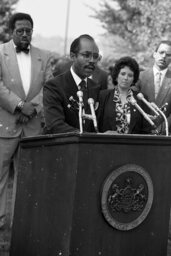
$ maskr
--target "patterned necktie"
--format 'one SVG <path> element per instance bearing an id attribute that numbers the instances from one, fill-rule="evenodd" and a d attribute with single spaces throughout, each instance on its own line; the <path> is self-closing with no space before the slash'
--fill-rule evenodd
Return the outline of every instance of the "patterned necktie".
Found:
<path id="1" fill-rule="evenodd" d="M 83 91 L 84 90 L 86 89 L 86 81 L 85 80 L 81 80 L 81 81 L 78 86 L 78 89 Z"/>
<path id="2" fill-rule="evenodd" d="M 86 109 L 86 107 L 88 103 L 87 104 L 88 98 L 88 93 L 86 85 L 86 81 L 84 79 L 79 83 L 78 88 L 79 91 L 80 89 L 83 93 L 83 98 L 84 106 Z"/>
<path id="3" fill-rule="evenodd" d="M 161 84 L 161 72 L 159 72 L 156 74 L 155 81 L 155 99 L 157 97 Z"/>

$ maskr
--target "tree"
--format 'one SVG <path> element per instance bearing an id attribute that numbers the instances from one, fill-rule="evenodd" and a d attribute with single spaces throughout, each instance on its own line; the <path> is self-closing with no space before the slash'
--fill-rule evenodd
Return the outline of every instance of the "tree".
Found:
<path id="1" fill-rule="evenodd" d="M 153 47 L 161 38 L 165 38 L 169 36 L 171 32 L 171 0 L 107 0 L 102 0 L 100 6 L 100 10 L 94 9 L 94 17 L 100 21 L 103 27 L 110 34 L 119 36 L 127 42 L 129 47 L 134 54 L 135 52 L 140 54 L 145 52 L 147 57 L 151 52 Z"/>
<path id="2" fill-rule="evenodd" d="M 0 42 L 5 42 L 9 40 L 9 36 L 8 21 L 11 16 L 14 9 L 15 5 L 18 1 L 19 0 L 1 0 L 0 3 Z"/>

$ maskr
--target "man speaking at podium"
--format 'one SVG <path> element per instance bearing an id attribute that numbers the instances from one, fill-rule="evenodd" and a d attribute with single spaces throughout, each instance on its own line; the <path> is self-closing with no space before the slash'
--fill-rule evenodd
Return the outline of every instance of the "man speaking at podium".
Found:
<path id="1" fill-rule="evenodd" d="M 83 93 L 83 97 L 84 107 L 86 113 L 90 113 L 90 107 L 87 102 L 89 98 L 92 98 L 97 106 L 98 97 L 100 88 L 99 85 L 87 77 L 91 76 L 96 66 L 99 59 L 99 49 L 96 43 L 90 35 L 84 34 L 77 38 L 73 41 L 70 47 L 70 57 L 73 62 L 71 68 L 63 74 L 59 75 L 52 79 L 46 82 L 43 92 L 43 98 L 45 121 L 46 126 L 45 133 L 51 133 L 49 134 L 72 132 L 79 131 L 79 105 L 77 93 L 80 89 Z M 87 118 L 83 124 L 84 131 L 89 132 L 95 132 L 92 120 L 87 120 Z"/>

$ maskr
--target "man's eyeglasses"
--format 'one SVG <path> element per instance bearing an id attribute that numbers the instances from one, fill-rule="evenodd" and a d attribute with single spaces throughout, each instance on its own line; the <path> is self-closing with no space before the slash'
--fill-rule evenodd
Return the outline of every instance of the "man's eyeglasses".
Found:
<path id="1" fill-rule="evenodd" d="M 33 30 L 28 28 L 24 28 L 26 29 L 22 28 L 20 29 L 16 29 L 16 33 L 18 36 L 22 36 L 24 33 L 25 31 L 26 35 L 30 36 L 32 34 Z"/>
<path id="2" fill-rule="evenodd" d="M 86 60 L 91 60 L 93 57 L 93 60 L 98 61 L 101 59 L 101 55 L 99 53 L 95 53 L 87 51 L 88 52 L 81 52 L 77 53 L 79 54 Z"/>

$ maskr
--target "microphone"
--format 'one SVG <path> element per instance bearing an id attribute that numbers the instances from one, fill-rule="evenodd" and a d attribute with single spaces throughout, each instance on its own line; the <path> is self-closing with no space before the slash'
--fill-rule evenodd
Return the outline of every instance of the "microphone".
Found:
<path id="1" fill-rule="evenodd" d="M 71 97 L 70 95 L 69 100 L 69 101 L 73 102 L 77 102 L 72 95 Z"/>
<path id="2" fill-rule="evenodd" d="M 73 96 L 71 96 L 69 97 L 69 101 L 70 103 L 66 106 L 69 108 L 78 109 L 78 104 L 79 104 L 77 100 L 75 100 Z"/>
<path id="3" fill-rule="evenodd" d="M 138 93 L 137 96 L 138 99 L 143 101 L 158 117 L 159 115 L 158 111 L 156 111 L 156 110 L 150 102 L 149 102 L 145 99 L 143 94 L 142 93 Z"/>
<path id="4" fill-rule="evenodd" d="M 168 102 L 167 102 L 163 105 L 162 105 L 160 109 L 164 112 L 167 110 Z"/>
<path id="5" fill-rule="evenodd" d="M 88 100 L 88 104 L 90 105 L 91 114 L 94 126 L 96 132 L 98 132 L 98 129 L 96 117 L 94 106 L 94 99 L 93 98 L 89 98 Z"/>
<path id="6" fill-rule="evenodd" d="M 79 99 L 79 103 L 83 104 L 83 93 L 80 89 L 78 92 L 77 90 L 77 95 Z"/>
<path id="7" fill-rule="evenodd" d="M 78 92 L 77 90 L 77 95 L 79 99 L 79 104 L 78 102 L 79 106 L 79 119 L 80 133 L 81 135 L 83 132 L 83 92 L 79 90 Z"/>
<path id="8" fill-rule="evenodd" d="M 170 135 L 169 134 L 168 123 L 166 116 L 160 108 L 153 102 L 150 104 L 160 113 L 163 118 L 165 122 L 165 126 L 166 136 Z M 164 104 L 167 105 L 168 105 L 168 103 Z"/>
<path id="9" fill-rule="evenodd" d="M 130 103 L 136 107 L 143 116 L 152 126 L 156 128 L 155 124 L 154 123 L 146 113 L 147 112 L 143 112 L 145 111 L 138 105 L 136 100 L 135 100 L 133 96 L 132 96 L 130 100 Z"/>

